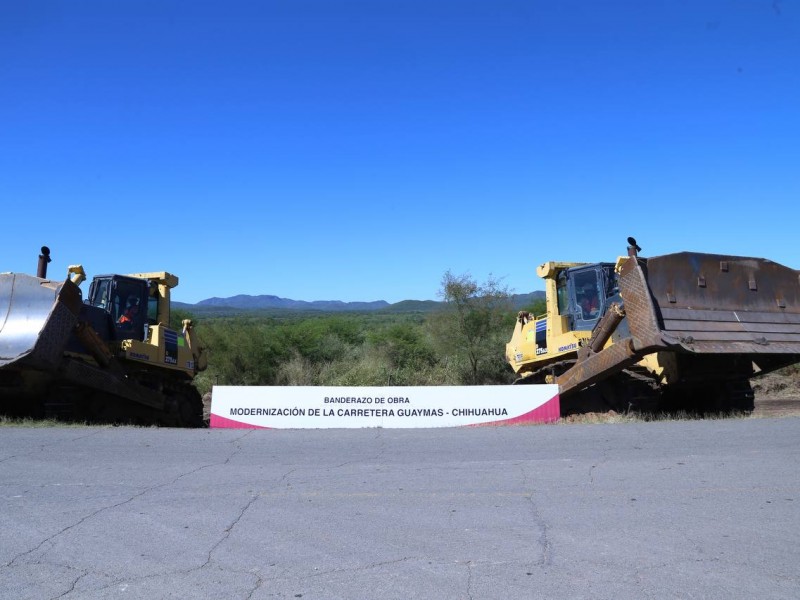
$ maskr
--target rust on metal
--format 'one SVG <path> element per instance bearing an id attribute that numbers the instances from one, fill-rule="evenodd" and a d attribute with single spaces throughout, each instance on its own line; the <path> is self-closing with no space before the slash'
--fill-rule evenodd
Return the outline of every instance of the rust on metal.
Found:
<path id="1" fill-rule="evenodd" d="M 113 358 L 113 355 L 105 343 L 96 332 L 88 323 L 81 321 L 75 326 L 75 333 L 78 338 L 86 349 L 97 362 L 100 366 L 107 367 Z"/>
<path id="2" fill-rule="evenodd" d="M 677 344 L 685 350 L 696 353 L 753 354 L 800 354 L 800 292 L 797 271 L 765 259 L 684 252 L 646 259 L 647 281 L 659 315 L 662 339 L 669 345 Z M 705 288 L 694 285 L 700 276 L 705 278 Z M 631 308 L 626 299 L 626 309 L 630 314 Z M 667 298 L 663 304 L 658 301 Z"/>
<path id="3" fill-rule="evenodd" d="M 617 303 L 612 303 L 595 328 L 589 342 L 588 348 L 593 352 L 600 352 L 607 341 L 625 316 L 624 309 Z"/>
<path id="4" fill-rule="evenodd" d="M 654 299 L 648 284 L 649 271 L 646 275 L 643 267 L 638 260 L 629 260 L 621 270 L 619 281 L 620 294 L 623 300 L 629 328 L 636 350 L 664 345 L 661 339 L 661 329 Z M 665 297 L 662 291 L 661 297 Z"/>
<path id="5" fill-rule="evenodd" d="M 628 338 L 597 353 L 591 354 L 586 358 L 577 362 L 574 366 L 556 379 L 561 394 L 566 394 L 583 389 L 603 379 L 610 374 L 616 373 L 638 361 L 641 357 L 635 352 L 632 338 Z"/>
<path id="6" fill-rule="evenodd" d="M 67 280 L 63 285 L 55 290 L 55 301 L 51 310 L 38 333 L 33 346 L 28 355 L 24 357 L 25 363 L 37 368 L 52 368 L 60 363 L 62 350 L 74 327 L 77 322 L 81 304 L 81 294 L 79 288 Z M 54 284 L 51 282 L 44 287 L 51 289 Z"/>

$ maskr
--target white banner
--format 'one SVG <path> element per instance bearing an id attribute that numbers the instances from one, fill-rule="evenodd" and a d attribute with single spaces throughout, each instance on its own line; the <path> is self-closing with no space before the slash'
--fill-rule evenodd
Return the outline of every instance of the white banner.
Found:
<path id="1" fill-rule="evenodd" d="M 210 427 L 245 428 L 422 428 L 490 425 L 510 425 L 552 422 L 560 417 L 558 385 L 509 385 L 503 386 L 364 387 L 268 386 L 213 386 L 210 422 Z"/>

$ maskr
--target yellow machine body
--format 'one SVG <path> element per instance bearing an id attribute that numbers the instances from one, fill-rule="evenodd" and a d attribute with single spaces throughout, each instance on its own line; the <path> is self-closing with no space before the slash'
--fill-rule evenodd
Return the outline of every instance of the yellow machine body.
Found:
<path id="1" fill-rule="evenodd" d="M 750 378 L 800 361 L 800 272 L 763 258 L 682 252 L 646 258 L 639 257 L 636 241 L 629 237 L 628 255 L 607 263 L 547 262 L 536 268 L 545 285 L 546 312 L 540 316 L 521 311 L 506 349 L 506 361 L 519 376 L 517 383 L 558 383 L 563 410 L 584 411 L 606 406 L 617 410 L 673 408 L 705 411 L 737 409 L 750 410 L 754 406 Z"/>
<path id="2" fill-rule="evenodd" d="M 69 265 L 67 279 L 61 282 L 45 278 L 50 249 L 43 246 L 37 276 L 14 273 L 0 273 L 0 411 L 7 414 L 40 415 L 85 420 L 104 420 L 191 427 L 203 426 L 203 403 L 191 380 L 207 366 L 206 353 L 195 333 L 191 319 L 184 320 L 180 329 L 170 328 L 171 290 L 178 285 L 178 277 L 165 271 L 93 276 L 86 299 L 79 286 L 87 277 L 82 265 Z"/>

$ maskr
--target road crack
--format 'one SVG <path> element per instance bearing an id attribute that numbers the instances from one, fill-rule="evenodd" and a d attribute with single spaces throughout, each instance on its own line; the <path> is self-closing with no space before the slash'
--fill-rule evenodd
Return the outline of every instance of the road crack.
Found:
<path id="1" fill-rule="evenodd" d="M 535 566 L 550 566 L 552 563 L 552 553 L 551 542 L 549 536 L 549 528 L 536 502 L 533 489 L 526 493 L 524 490 L 528 490 L 529 486 L 528 476 L 523 464 L 519 465 L 523 478 L 523 497 L 527 500 L 533 520 L 540 533 L 537 541 L 541 549 L 541 557 L 532 564 Z"/>
<path id="2" fill-rule="evenodd" d="M 7 461 L 26 456 L 29 456 L 37 452 L 40 452 L 53 446 L 57 446 L 62 444 L 76 442 L 100 434 L 109 427 L 106 427 L 93 431 L 87 434 L 67 439 L 60 439 L 60 440 L 45 444 L 40 444 L 35 450 L 13 455 L 0 459 L 0 464 Z"/>
<path id="3" fill-rule="evenodd" d="M 36 552 L 50 542 L 76 528 L 100 514 L 126 505 L 143 496 L 154 491 L 173 485 L 182 479 L 188 477 L 208 468 L 228 464 L 237 453 L 241 451 L 241 447 L 237 445 L 236 449 L 223 461 L 200 466 L 175 477 L 172 480 L 148 487 L 141 491 L 136 493 L 122 501 L 111 504 L 100 508 L 80 518 L 76 521 L 44 539 L 34 547 L 24 552 L 19 553 L 13 558 L 2 566 L 7 567 L 13 566 L 24 558 Z M 237 442 L 247 435 L 247 433 L 233 442 Z"/>

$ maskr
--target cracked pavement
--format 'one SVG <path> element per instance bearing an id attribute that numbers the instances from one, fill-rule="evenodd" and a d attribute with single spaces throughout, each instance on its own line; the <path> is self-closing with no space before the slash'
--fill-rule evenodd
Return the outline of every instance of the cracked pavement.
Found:
<path id="1" fill-rule="evenodd" d="M 332 599 L 379 598 L 491 599 L 496 598 L 800 598 L 800 443 L 800 418 L 723 421 L 415 430 L 187 430 L 144 428 L 0 428 L 0 597 L 18 599 L 193 598 L 259 599 L 276 598 Z"/>

